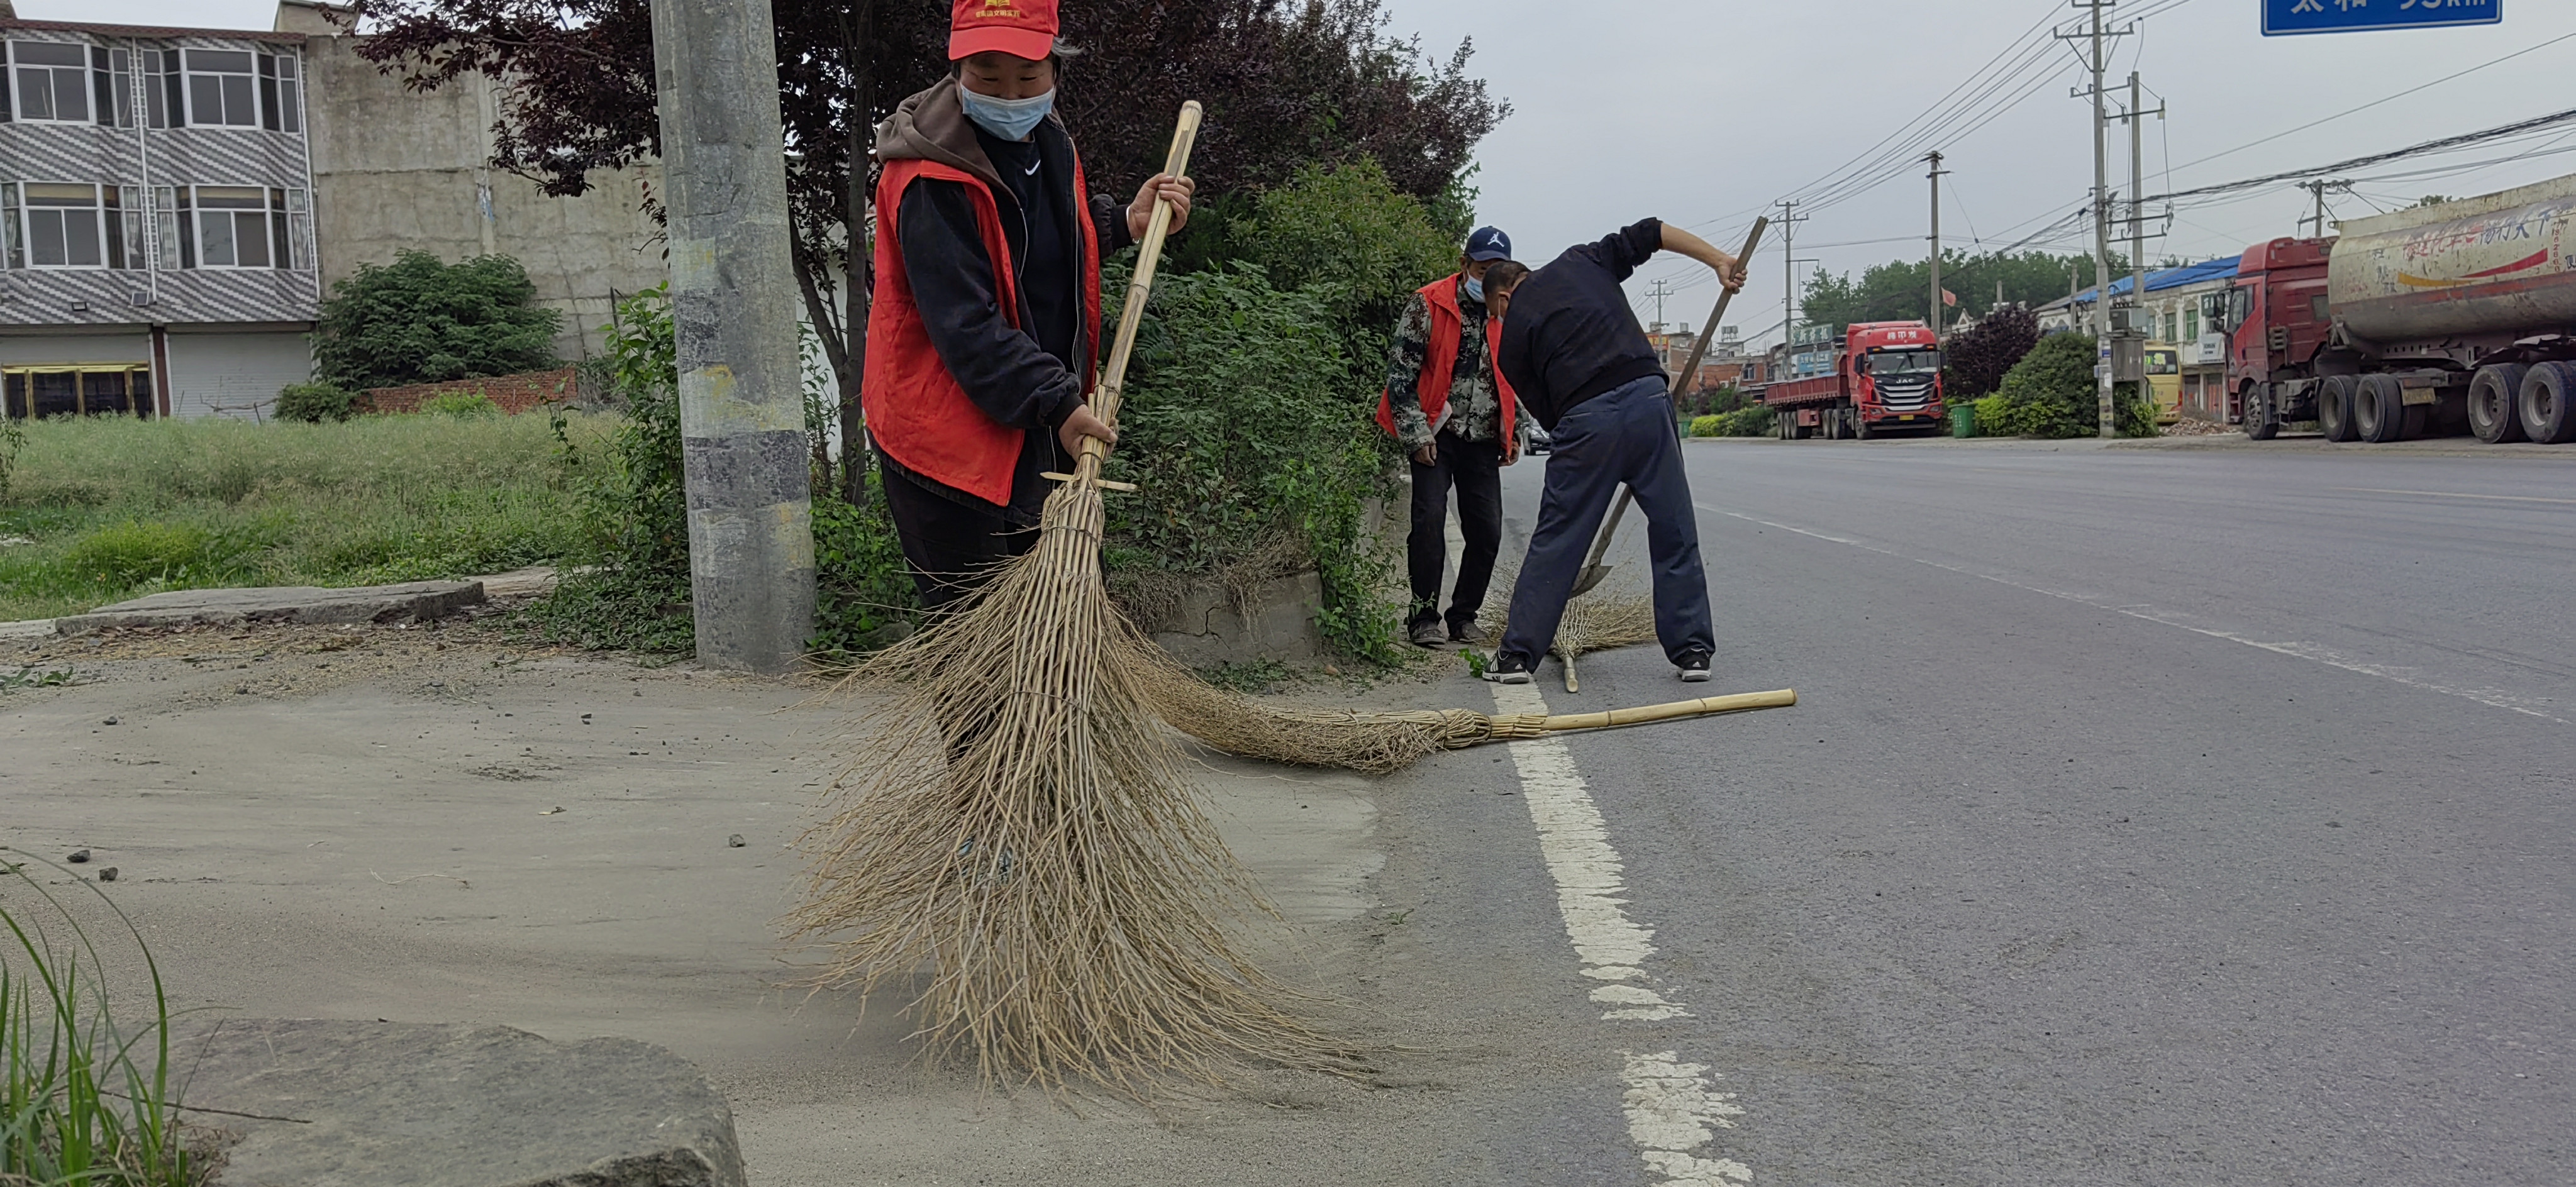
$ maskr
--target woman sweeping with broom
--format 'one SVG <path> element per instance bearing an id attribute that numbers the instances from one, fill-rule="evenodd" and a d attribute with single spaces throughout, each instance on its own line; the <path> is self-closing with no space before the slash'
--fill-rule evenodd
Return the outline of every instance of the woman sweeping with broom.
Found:
<path id="1" fill-rule="evenodd" d="M 955 0 L 949 49 L 953 75 L 903 101 L 879 131 L 875 287 L 861 398 L 901 545 L 925 608 L 942 610 L 978 587 L 998 563 L 1029 550 L 1050 484 L 1042 474 L 1066 469 L 1084 437 L 1114 442 L 1115 432 L 1086 404 L 1101 347 L 1100 257 L 1141 238 L 1158 199 L 1170 203 L 1173 231 L 1185 224 L 1194 185 L 1187 178 L 1158 173 L 1123 211 L 1107 195 L 1089 195 L 1078 153 L 1053 104 L 1063 60 L 1056 0 Z"/>

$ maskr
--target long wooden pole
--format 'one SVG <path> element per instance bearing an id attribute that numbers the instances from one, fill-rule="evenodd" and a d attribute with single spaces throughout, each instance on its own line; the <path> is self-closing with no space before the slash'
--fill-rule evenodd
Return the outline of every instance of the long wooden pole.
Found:
<path id="1" fill-rule="evenodd" d="M 1169 203 L 1157 198 L 1141 247 L 1137 265 L 1129 284 L 1108 363 L 1091 401 L 1093 414 L 1114 428 L 1123 395 L 1123 382 L 1164 243 L 1169 232 L 1173 209 Z M 1168 153 L 1164 172 L 1175 177 L 1184 176 L 1202 115 L 1201 104 L 1194 100 L 1183 102 L 1176 131 Z M 1109 447 L 1100 439 L 1086 437 L 1075 474 L 1077 480 L 1096 481 Z"/>
<path id="2" fill-rule="evenodd" d="M 1541 727 L 1551 732 L 1605 728 L 1690 717 L 1771 708 L 1794 706 L 1798 702 L 1795 690 L 1778 690 L 1720 696 L 1648 706 L 1624 708 L 1592 713 L 1549 715 L 1540 722 Z"/>

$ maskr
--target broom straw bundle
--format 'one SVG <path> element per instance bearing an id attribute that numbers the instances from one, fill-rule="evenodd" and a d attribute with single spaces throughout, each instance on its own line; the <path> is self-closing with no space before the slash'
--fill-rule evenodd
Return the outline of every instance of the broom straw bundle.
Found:
<path id="1" fill-rule="evenodd" d="M 1079 1078 L 1138 1093 L 1166 1071 L 1213 1079 L 1222 1058 L 1339 1067 L 1341 1056 L 1282 1009 L 1291 992 L 1260 972 L 1230 943 L 1224 924 L 1269 910 L 1213 828 L 1138 670 L 1120 660 L 1138 640 L 1106 593 L 1099 558 L 1104 521 L 1101 441 L 1086 440 L 1076 467 L 1045 505 L 1036 544 L 965 606 L 862 664 L 849 679 L 892 694 L 856 725 L 867 739 L 839 785 L 833 811 L 806 836 L 813 869 L 807 898 L 790 918 L 792 937 L 826 942 L 832 957 L 815 984 L 861 990 L 917 989 L 907 1010 L 930 1057 L 971 1057 L 986 1080 L 1058 1087 Z M 1173 211 L 1157 203 L 1092 410 L 1114 426 L 1126 368 Z M 1185 103 L 1165 171 L 1183 176 L 1201 110 Z"/>

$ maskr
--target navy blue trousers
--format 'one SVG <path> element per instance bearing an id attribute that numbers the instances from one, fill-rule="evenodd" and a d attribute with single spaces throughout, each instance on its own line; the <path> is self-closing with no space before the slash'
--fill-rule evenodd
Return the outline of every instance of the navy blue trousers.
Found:
<path id="1" fill-rule="evenodd" d="M 1661 378 L 1634 381 L 1575 406 L 1559 419 L 1546 465 L 1544 492 L 1531 542 L 1510 602 L 1508 630 L 1498 649 L 1534 668 L 1553 640 L 1575 581 L 1620 484 L 1630 487 L 1646 520 L 1657 634 L 1668 658 L 1677 663 L 1689 652 L 1713 653 L 1713 630 L 1692 502 L 1675 427 L 1674 409 Z"/>

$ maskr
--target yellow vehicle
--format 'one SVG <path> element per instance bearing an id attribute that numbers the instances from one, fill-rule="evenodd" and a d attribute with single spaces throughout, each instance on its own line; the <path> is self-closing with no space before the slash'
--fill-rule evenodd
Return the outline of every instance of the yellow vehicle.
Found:
<path id="1" fill-rule="evenodd" d="M 2148 392 L 2156 410 L 2158 424 L 2171 424 L 2179 421 L 2182 381 L 2179 370 L 2179 349 L 2173 347 L 2149 345 L 2144 351 L 2145 371 L 2147 376 Z"/>

